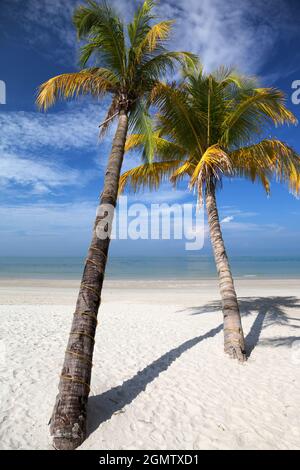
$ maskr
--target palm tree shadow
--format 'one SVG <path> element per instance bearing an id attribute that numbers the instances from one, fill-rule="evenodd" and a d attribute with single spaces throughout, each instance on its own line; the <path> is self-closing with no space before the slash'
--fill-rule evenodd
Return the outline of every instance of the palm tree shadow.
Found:
<path id="1" fill-rule="evenodd" d="M 176 348 L 171 350 L 144 368 L 131 378 L 127 380 L 121 385 L 113 388 L 100 395 L 90 396 L 88 403 L 88 435 L 92 434 L 99 426 L 102 423 L 110 419 L 115 414 L 123 412 L 123 408 L 131 403 L 142 392 L 146 390 L 147 385 L 154 381 L 160 374 L 168 369 L 182 354 L 195 346 L 204 340 L 214 337 L 222 330 L 223 326 L 222 324 L 211 330 L 202 336 L 196 337 L 185 342 Z"/>
<path id="2" fill-rule="evenodd" d="M 289 326 L 294 329 L 299 329 L 300 325 L 296 323 L 300 321 L 300 315 L 299 318 L 288 316 L 287 311 L 291 309 L 297 309 L 300 313 L 300 306 L 299 299 L 293 296 L 273 296 L 269 297 L 249 297 L 239 298 L 240 311 L 242 316 L 247 316 L 252 315 L 257 311 L 257 315 L 245 339 L 247 355 L 249 357 L 257 345 L 265 346 L 270 345 L 275 347 L 280 346 L 285 346 L 290 347 L 294 341 L 300 339 L 298 336 L 285 336 L 265 339 L 261 342 L 260 337 L 263 329 L 273 325 Z M 220 301 L 215 301 L 200 307 L 193 307 L 188 309 L 191 315 L 196 315 L 213 312 L 218 312 L 222 309 Z M 186 312 L 186 309 L 180 312 Z"/>
<path id="3" fill-rule="evenodd" d="M 125 406 L 133 402 L 141 392 L 145 391 L 148 384 L 154 381 L 160 374 L 168 369 L 182 354 L 206 339 L 211 338 L 218 334 L 223 328 L 223 324 L 222 324 L 203 335 L 189 340 L 168 352 L 147 366 L 131 378 L 127 380 L 121 385 L 113 388 L 100 395 L 90 396 L 88 403 L 88 435 L 92 434 L 102 423 L 108 420 L 115 414 L 122 413 Z M 287 325 L 293 328 L 300 328 L 295 322 L 300 321 L 300 318 L 290 317 L 285 313 L 284 309 L 300 309 L 300 305 L 296 297 L 283 297 L 275 296 L 273 297 L 247 297 L 239 299 L 240 308 L 242 316 L 252 315 L 257 311 L 257 315 L 245 339 L 247 347 L 248 357 L 250 355 L 258 343 L 263 346 L 265 345 L 282 346 L 291 346 L 293 342 L 300 338 L 296 336 L 285 336 L 277 338 L 271 338 L 261 341 L 260 338 L 262 330 L 267 327 L 274 324 Z M 212 312 L 219 312 L 221 309 L 221 303 L 216 301 L 200 307 L 195 307 L 183 310 L 181 312 L 188 312 L 192 315 L 197 315 Z"/>

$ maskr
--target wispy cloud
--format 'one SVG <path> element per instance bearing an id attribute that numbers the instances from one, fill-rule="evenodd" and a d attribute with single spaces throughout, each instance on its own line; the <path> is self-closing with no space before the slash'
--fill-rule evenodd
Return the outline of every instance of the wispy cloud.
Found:
<path id="1" fill-rule="evenodd" d="M 76 56 L 77 46 L 76 33 L 72 23 L 72 15 L 74 8 L 79 2 L 75 0 L 25 0 L 2 0 L 2 10 L 5 6 L 6 18 L 12 20 L 19 18 L 22 14 L 22 22 L 19 23 L 19 27 L 22 28 L 24 36 L 27 46 L 34 48 L 38 53 L 66 64 L 74 65 L 76 62 Z M 49 45 L 54 41 L 57 43 L 56 47 L 50 49 Z"/>
<path id="2" fill-rule="evenodd" d="M 8 189 L 12 186 L 21 185 L 27 190 L 20 193 L 26 195 L 40 195 L 55 191 L 60 187 L 86 184 L 97 170 L 95 161 L 100 151 L 105 154 L 107 150 L 106 142 L 98 142 L 98 125 L 104 115 L 105 110 L 96 104 L 84 106 L 78 105 L 68 107 L 66 111 L 46 114 L 34 112 L 12 112 L 0 113 L 1 140 L 0 147 L 0 185 Z M 64 154 L 80 150 L 81 159 L 84 155 L 89 155 L 90 161 L 87 170 L 80 170 L 75 158 L 70 165 L 70 158 L 64 163 Z"/>
<path id="3" fill-rule="evenodd" d="M 292 31 L 294 22 L 290 15 L 287 2 L 283 0 L 276 0 L 276 8 L 273 0 L 246 0 L 242 1 L 234 0 L 201 0 L 183 0 L 179 3 L 172 0 L 162 0 L 157 9 L 160 16 L 172 18 L 177 20 L 173 38 L 172 47 L 179 49 L 188 49 L 200 54 L 202 60 L 206 68 L 211 69 L 222 63 L 228 65 L 235 65 L 248 72 L 257 72 L 283 30 L 286 38 Z M 21 0 L 2 0 L 12 18 L 22 12 L 22 23 L 26 36 L 26 40 L 35 48 L 38 40 L 39 51 L 61 60 L 65 63 L 76 62 L 77 41 L 71 18 L 75 6 L 83 2 L 79 0 Z M 111 0 L 111 2 L 126 20 L 130 19 L 136 3 L 125 0 Z M 54 39 L 58 42 L 57 47 L 51 49 L 42 46 L 51 44 Z"/>
<path id="4" fill-rule="evenodd" d="M 78 149 L 88 147 L 92 145 L 96 146 L 98 138 L 98 126 L 104 115 L 103 108 L 96 104 L 84 106 L 78 105 L 64 111 L 54 113 L 22 112 L 24 111 L 12 112 L 4 112 L 0 113 L 1 142 L 1 147 L 10 150 L 20 150 L 27 148 L 34 150 L 39 150 L 43 148 L 54 148 L 60 150 Z"/>
<path id="5" fill-rule="evenodd" d="M 178 19 L 174 37 L 177 47 L 189 49 L 199 54 L 205 67 L 210 70 L 221 64 L 237 66 L 246 72 L 254 73 L 258 71 L 284 29 L 285 38 L 291 30 L 293 22 L 288 22 L 290 15 L 287 4 L 282 0 L 277 0 L 275 9 L 273 0 L 245 0 L 241 2 L 236 0 L 201 0 L 184 0 L 179 3 L 173 1 L 163 2 L 159 5 L 161 14 Z"/>
<path id="6" fill-rule="evenodd" d="M 241 218 L 251 218 L 256 217 L 260 214 L 254 211 L 242 210 L 234 206 L 221 206 L 220 209 L 219 209 L 223 217 L 227 218 L 228 217 L 232 217 L 232 218 L 236 217 Z"/>
<path id="7" fill-rule="evenodd" d="M 6 190 L 7 195 L 12 194 L 24 197 L 45 195 L 51 193 L 57 193 L 62 187 L 75 186 L 83 186 L 94 174 L 90 171 L 80 171 L 61 164 L 43 160 L 15 154 L 2 151 L 1 154 L 0 177 L 0 187 L 2 191 Z"/>
<path id="8" fill-rule="evenodd" d="M 224 232 L 230 231 L 232 235 L 234 232 L 237 236 L 241 236 L 241 232 L 249 234 L 258 232 L 267 234 L 269 236 L 284 231 L 284 227 L 280 225 L 276 224 L 272 224 L 252 223 L 241 221 L 235 221 L 237 222 L 230 221 L 230 223 L 224 223 L 223 228 Z"/>
<path id="9" fill-rule="evenodd" d="M 232 216 L 228 216 L 221 220 L 221 224 L 224 224 L 232 222 L 234 219 L 234 217 Z"/>

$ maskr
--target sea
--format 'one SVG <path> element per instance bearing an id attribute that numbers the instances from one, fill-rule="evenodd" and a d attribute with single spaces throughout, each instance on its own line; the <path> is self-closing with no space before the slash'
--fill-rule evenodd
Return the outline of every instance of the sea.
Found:
<path id="1" fill-rule="evenodd" d="M 189 255 L 185 257 L 155 257 L 145 256 L 111 257 L 108 261 L 106 279 L 155 280 L 184 280 L 209 279 L 217 277 L 214 261 L 212 256 Z M 61 279 L 72 280 L 80 279 L 83 270 L 84 258 L 80 257 L 0 257 L 0 278 L 5 279 Z M 231 256 L 230 261 L 233 273 L 236 278 L 289 279 L 300 278 L 300 257 L 290 257 L 268 256 L 264 257 L 244 256 Z"/>

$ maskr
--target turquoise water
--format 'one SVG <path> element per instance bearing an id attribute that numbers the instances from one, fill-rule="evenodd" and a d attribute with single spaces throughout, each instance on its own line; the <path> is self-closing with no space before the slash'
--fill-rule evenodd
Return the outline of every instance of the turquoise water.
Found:
<path id="1" fill-rule="evenodd" d="M 111 279 L 185 279 L 212 278 L 216 277 L 216 272 L 214 262 L 211 256 L 189 255 L 185 257 L 164 258 L 160 257 L 113 257 L 109 259 L 106 278 Z M 81 275 L 84 259 L 79 257 L 57 258 L 24 258 L 0 257 L 0 278 L 69 279 L 79 279 Z M 300 257 L 231 257 L 231 266 L 235 277 L 250 278 L 300 278 Z"/>

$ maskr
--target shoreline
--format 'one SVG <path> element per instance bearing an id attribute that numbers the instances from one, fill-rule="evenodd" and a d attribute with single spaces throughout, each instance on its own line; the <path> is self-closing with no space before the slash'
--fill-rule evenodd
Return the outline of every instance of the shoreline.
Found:
<path id="1" fill-rule="evenodd" d="M 200 277 L 198 278 L 154 278 L 140 278 L 136 279 L 132 278 L 117 278 L 104 280 L 104 286 L 108 287 L 133 286 L 140 284 L 164 288 L 167 285 L 171 287 L 172 285 L 177 286 L 178 284 L 185 285 L 198 285 L 204 282 L 217 283 L 219 278 L 215 277 Z M 0 278 L 0 287 L 13 286 L 21 286 L 52 287 L 54 286 L 63 288 L 66 287 L 75 287 L 80 285 L 80 278 L 75 279 L 73 278 L 36 278 L 32 277 L 28 278 L 18 277 L 19 278 L 11 277 Z M 289 282 L 294 283 L 298 283 L 300 288 L 300 277 L 263 277 L 248 275 L 250 276 L 234 276 L 234 282 L 245 283 L 263 282 L 264 283 L 285 283 Z"/>
<path id="2" fill-rule="evenodd" d="M 154 303 L 166 305 L 181 305 L 187 307 L 200 304 L 205 299 L 218 302 L 220 298 L 218 279 L 176 280 L 149 280 L 145 279 L 127 280 L 121 280 L 105 280 L 102 292 L 102 303 L 115 303 L 119 302 L 139 304 L 143 303 L 150 304 Z M 75 305 L 80 284 L 80 280 L 42 279 L 0 279 L 0 305 Z M 286 297 L 299 296 L 300 279 L 268 279 L 246 278 L 240 279 L 236 278 L 235 283 L 238 299 L 262 297 L 262 292 L 264 298 L 274 298 L 281 295 Z"/>

